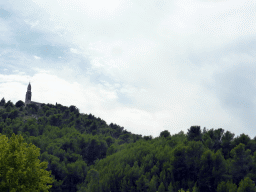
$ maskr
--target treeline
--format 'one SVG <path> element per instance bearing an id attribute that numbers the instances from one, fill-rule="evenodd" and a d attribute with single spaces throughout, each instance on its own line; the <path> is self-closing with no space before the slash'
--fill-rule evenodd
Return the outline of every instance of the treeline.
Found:
<path id="1" fill-rule="evenodd" d="M 49 163 L 46 170 L 51 171 L 54 182 L 52 188 L 48 191 L 90 191 L 110 192 L 129 191 L 154 191 L 163 192 L 168 191 L 172 192 L 183 191 L 198 192 L 256 191 L 255 185 L 256 177 L 256 136 L 252 140 L 248 135 L 242 134 L 235 138 L 234 134 L 221 128 L 217 129 L 201 130 L 200 126 L 191 126 L 186 134 L 183 132 L 173 135 L 167 130 L 161 132 L 157 138 L 133 134 L 116 124 L 107 125 L 105 121 L 90 114 L 81 114 L 76 106 L 67 107 L 56 103 L 56 105 L 46 104 L 40 108 L 33 104 L 24 106 L 24 102 L 18 101 L 15 105 L 10 101 L 6 102 L 3 98 L 0 102 L 0 132 L 8 137 L 14 134 L 21 135 L 26 143 L 31 143 L 40 149 L 40 161 Z"/>
<path id="2" fill-rule="evenodd" d="M 101 159 L 120 150 L 122 144 L 135 142 L 143 137 L 139 135 L 132 134 L 118 125 L 111 123 L 109 126 L 104 120 L 95 117 L 91 114 L 80 114 L 78 108 L 72 105 L 68 107 L 56 103 L 56 105 L 48 104 L 43 104 L 41 108 L 33 104 L 25 106 L 24 102 L 20 100 L 15 105 L 11 101 L 5 102 L 4 97 L 0 102 L 0 132 L 10 138 L 12 134 L 21 135 L 26 143 L 31 143 L 40 149 L 40 160 L 48 162 L 48 166 L 47 170 L 51 170 L 55 181 L 51 190 L 54 191 L 77 191 L 76 185 L 85 180 L 87 172 L 97 159 Z"/>
<path id="3" fill-rule="evenodd" d="M 177 192 L 180 188 L 189 191 L 212 192 L 243 191 L 256 191 L 254 183 L 256 178 L 256 154 L 255 150 L 256 144 L 255 137 L 253 141 L 247 136 L 243 134 L 235 139 L 234 135 L 221 129 L 206 131 L 206 128 L 202 134 L 199 126 L 192 126 L 186 135 L 182 132 L 176 135 L 171 136 L 167 131 L 162 132 L 159 137 L 150 141 L 140 140 L 135 143 L 128 144 L 125 149 L 103 159 L 98 162 L 94 165 L 89 173 L 93 175 L 84 183 L 83 187 L 93 188 L 97 191 L 156 191 L 160 192 L 169 191 L 173 191 Z"/>

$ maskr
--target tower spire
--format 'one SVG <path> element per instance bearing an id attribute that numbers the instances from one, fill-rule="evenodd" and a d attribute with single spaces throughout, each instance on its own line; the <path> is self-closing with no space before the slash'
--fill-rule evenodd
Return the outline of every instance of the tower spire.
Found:
<path id="1" fill-rule="evenodd" d="M 29 85 L 28 85 L 25 99 L 25 105 L 29 104 L 31 101 L 32 94 L 31 89 L 31 85 L 29 81 Z"/>
<path id="2" fill-rule="evenodd" d="M 31 90 L 31 85 L 29 81 L 29 84 L 27 88 L 27 90 Z"/>

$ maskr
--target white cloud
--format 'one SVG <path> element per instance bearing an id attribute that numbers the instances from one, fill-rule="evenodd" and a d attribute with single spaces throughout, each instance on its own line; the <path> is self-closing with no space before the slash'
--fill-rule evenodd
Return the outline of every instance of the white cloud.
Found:
<path id="1" fill-rule="evenodd" d="M 24 20 L 25 22 L 31 26 L 31 28 L 33 28 L 39 24 L 39 21 L 38 20 L 34 22 L 29 20 Z"/>
<path id="2" fill-rule="evenodd" d="M 109 122 L 117 123 L 133 133 L 158 136 L 162 130 L 167 129 L 173 134 L 182 130 L 186 132 L 189 127 L 193 125 L 229 129 L 233 132 L 243 132 L 242 126 L 245 121 L 238 118 L 223 105 L 222 95 L 218 95 L 218 74 L 224 74 L 235 66 L 242 66 L 242 62 L 251 64 L 255 63 L 254 54 L 247 53 L 248 49 L 235 51 L 230 47 L 245 37 L 253 37 L 255 33 L 255 12 L 256 4 L 252 1 L 231 1 L 175 0 L 171 1 L 165 0 L 130 1 L 126 0 L 97 1 L 60 1 L 56 0 L 48 1 L 43 0 L 35 1 L 24 0 L 24 3 L 17 3 L 15 10 L 25 15 L 25 19 L 31 28 L 46 34 L 52 34 L 52 43 L 66 46 L 69 53 L 62 57 L 56 54 L 60 62 L 50 62 L 35 56 L 36 61 L 35 66 L 31 67 L 36 73 L 29 76 L 4 76 L 4 86 L 21 78 L 23 83 L 27 84 L 28 80 L 32 81 L 33 97 L 36 101 L 53 103 L 57 102 L 66 105 L 73 104 L 80 108 L 81 112 L 94 114 Z M 121 97 L 130 99 L 130 104 L 120 102 Z M 10 31 L 10 25 L 5 23 L 3 31 Z M 27 63 L 31 60 L 25 58 L 22 62 Z M 16 59 L 23 58 L 21 53 Z M 7 56 L 7 52 L 0 53 Z M 26 2 L 27 7 L 22 6 Z M 228 87 L 222 86 L 223 90 Z"/>
<path id="3" fill-rule="evenodd" d="M 4 20 L 1 17 L 0 20 L 0 43 L 1 41 L 7 44 L 14 44 L 15 42 L 12 37 L 13 37 L 14 34 L 13 33 L 11 30 L 11 27 L 7 24 L 10 24 Z"/>
<path id="4" fill-rule="evenodd" d="M 79 54 L 78 50 L 73 48 L 70 48 L 70 50 L 72 53 Z"/>

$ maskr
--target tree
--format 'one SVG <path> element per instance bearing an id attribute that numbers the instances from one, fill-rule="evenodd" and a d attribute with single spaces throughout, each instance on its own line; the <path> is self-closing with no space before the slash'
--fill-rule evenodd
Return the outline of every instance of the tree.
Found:
<path id="1" fill-rule="evenodd" d="M 243 143 L 244 144 L 246 148 L 247 150 L 248 148 L 246 146 L 247 146 L 251 139 L 250 138 L 247 134 L 246 136 L 244 133 L 234 139 L 232 143 L 232 147 L 234 147 L 240 144 L 241 143 Z"/>
<path id="2" fill-rule="evenodd" d="M 46 112 L 46 111 L 50 109 L 49 106 L 45 105 L 43 107 L 42 105 L 42 110 L 43 110 L 45 114 Z"/>
<path id="3" fill-rule="evenodd" d="M 245 145 L 241 143 L 238 145 L 233 149 L 232 149 L 230 153 L 233 159 L 231 160 L 230 173 L 232 174 L 234 181 L 234 183 L 238 184 L 249 172 L 249 171 L 252 167 L 253 162 L 252 157 L 250 154 L 251 150 L 247 149 L 245 152 Z"/>
<path id="4" fill-rule="evenodd" d="M 148 140 L 152 140 L 152 136 L 151 135 L 149 136 L 144 136 L 143 139 Z"/>
<path id="5" fill-rule="evenodd" d="M 99 178 L 100 180 L 99 176 L 99 172 L 97 170 L 93 169 L 91 169 L 88 173 L 86 177 L 86 181 L 88 182 L 88 191 L 95 192 L 96 192 L 100 191 Z"/>
<path id="6" fill-rule="evenodd" d="M 76 185 L 83 182 L 86 176 L 87 168 L 87 166 L 85 162 L 80 159 L 76 160 L 78 161 L 68 164 L 67 165 L 67 169 L 68 171 L 64 184 L 66 184 L 66 185 L 70 192 L 71 191 L 75 191 Z"/>
<path id="7" fill-rule="evenodd" d="M 256 150 L 256 141 L 254 140 L 250 140 L 247 145 L 248 149 L 250 149 L 252 151 L 252 155 Z"/>
<path id="8" fill-rule="evenodd" d="M 194 185 L 193 190 L 192 192 L 199 192 L 197 185 L 197 181 Z"/>
<path id="9" fill-rule="evenodd" d="M 8 137 L 8 138 L 11 137 L 11 136 L 13 132 L 13 128 L 12 130 L 11 126 L 5 126 L 2 131 L 2 133 Z M 7 121 L 11 121 L 8 117 L 6 120 Z"/>
<path id="10" fill-rule="evenodd" d="M 191 140 L 198 141 L 202 141 L 202 135 L 201 131 L 200 126 L 191 126 L 190 129 L 188 129 L 187 137 L 189 141 L 193 141 Z"/>
<path id="11" fill-rule="evenodd" d="M 178 192 L 189 192 L 189 190 L 185 191 L 182 187 L 179 191 L 178 189 Z"/>
<path id="12" fill-rule="evenodd" d="M 250 192 L 256 192 L 255 184 L 253 182 L 250 178 L 246 177 L 245 176 L 244 180 L 241 180 L 239 184 L 239 186 L 237 192 L 245 192 L 249 191 Z"/>
<path id="13" fill-rule="evenodd" d="M 183 187 L 188 187 L 181 185 L 188 179 L 189 175 L 189 173 L 186 160 L 186 147 L 184 146 L 179 146 L 175 148 L 173 152 L 173 158 L 171 164 L 172 164 L 171 169 L 173 176 L 172 181 L 173 179 L 174 188 L 175 190 L 179 189 Z"/>
<path id="14" fill-rule="evenodd" d="M 214 130 L 213 134 L 214 132 L 214 148 L 215 152 L 221 148 L 222 138 L 224 133 L 224 129 L 220 128 L 216 129 L 218 130 Z"/>
<path id="15" fill-rule="evenodd" d="M 237 185 L 232 182 L 233 181 L 228 181 L 227 184 L 227 188 L 229 191 L 230 192 L 237 192 Z"/>
<path id="16" fill-rule="evenodd" d="M 32 114 L 36 114 L 37 113 L 39 108 L 36 104 L 32 103 L 33 104 L 28 104 L 27 106 L 32 113 Z"/>
<path id="17" fill-rule="evenodd" d="M 49 116 L 54 114 L 52 109 L 50 109 L 46 111 L 45 114 L 48 118 Z"/>
<path id="18" fill-rule="evenodd" d="M 204 147 L 201 141 L 190 141 L 189 144 L 186 149 L 186 161 L 187 167 L 189 171 L 189 173 L 188 177 L 191 182 L 192 180 L 192 183 L 196 182 L 197 178 L 197 176 L 199 172 L 201 166 L 200 165 L 200 160 L 202 155 L 204 151 Z M 191 189 L 193 186 L 192 184 Z"/>
<path id="19" fill-rule="evenodd" d="M 165 137 L 165 138 L 170 136 L 170 132 L 167 130 L 165 130 L 160 133 L 160 137 Z"/>
<path id="20" fill-rule="evenodd" d="M 91 165 L 95 159 L 96 160 L 98 157 L 99 159 L 101 149 L 101 147 L 100 149 L 101 145 L 98 139 L 94 139 L 94 137 L 90 142 L 87 149 L 87 156 L 86 156 L 88 161 L 88 165 L 89 164 Z"/>
<path id="21" fill-rule="evenodd" d="M 106 136 L 106 141 L 108 145 L 108 147 L 110 147 L 112 143 L 113 144 L 114 143 L 114 139 L 112 137 L 108 136 L 107 138 Z"/>
<path id="22" fill-rule="evenodd" d="M 20 107 L 25 106 L 25 103 L 23 101 L 19 100 L 20 101 L 17 101 L 15 105 L 16 107 Z"/>
<path id="23" fill-rule="evenodd" d="M 129 142 L 130 134 L 124 134 L 120 136 L 119 139 L 121 139 L 125 141 L 125 142 Z"/>
<path id="24" fill-rule="evenodd" d="M 9 106 L 12 108 L 14 107 L 14 105 L 10 100 L 3 106 L 6 108 Z"/>
<path id="25" fill-rule="evenodd" d="M 221 146 L 223 153 L 225 159 L 228 159 L 230 156 L 230 151 L 232 148 L 231 142 L 232 142 L 235 135 L 235 134 L 232 133 L 228 131 L 226 131 L 222 138 Z"/>
<path id="26" fill-rule="evenodd" d="M 217 191 L 218 192 L 226 192 L 228 190 L 225 182 L 223 180 L 222 182 L 218 184 Z"/>
<path id="27" fill-rule="evenodd" d="M 147 191 L 147 184 L 149 183 L 145 175 L 141 175 L 141 177 L 136 181 L 137 191 Z"/>
<path id="28" fill-rule="evenodd" d="M 127 192 L 128 190 L 128 186 L 127 182 L 125 178 L 124 177 L 121 181 L 121 186 L 120 184 L 121 188 L 120 186 L 121 192 Z"/>
<path id="29" fill-rule="evenodd" d="M 256 180 L 256 151 L 254 152 L 252 157 L 253 161 L 252 167 L 249 174 L 246 175 L 255 182 Z"/>
<path id="30" fill-rule="evenodd" d="M 171 182 L 170 183 L 168 187 L 168 192 L 174 192 L 173 186 Z"/>
<path id="31" fill-rule="evenodd" d="M 49 117 L 50 125 L 55 126 L 60 126 L 61 124 L 61 115 L 59 114 L 54 114 L 56 115 L 52 115 Z"/>
<path id="32" fill-rule="evenodd" d="M 228 192 L 226 191 L 231 192 L 237 192 L 237 188 L 236 184 L 233 183 L 232 180 L 230 180 L 226 182 L 224 181 L 223 181 L 220 183 L 219 183 L 217 188 L 217 192 Z"/>
<path id="33" fill-rule="evenodd" d="M 10 120 L 11 119 L 16 119 L 14 118 L 18 117 L 19 112 L 16 110 L 12 110 L 9 115 Z"/>
<path id="34" fill-rule="evenodd" d="M 212 192 L 210 191 L 215 191 L 214 186 L 214 181 L 215 179 L 212 173 L 214 166 L 214 154 L 212 151 L 208 150 L 207 150 L 202 154 L 201 159 L 201 168 L 199 174 L 199 180 L 198 182 L 200 191 L 207 191 Z"/>
<path id="35" fill-rule="evenodd" d="M 69 107 L 69 109 L 71 113 L 74 112 L 75 114 L 79 113 L 79 110 L 76 106 L 72 105 Z"/>
<path id="36" fill-rule="evenodd" d="M 10 105 L 6 108 L 6 112 L 10 112 L 11 110 L 11 106 Z"/>
<path id="37" fill-rule="evenodd" d="M 154 174 L 149 184 L 149 190 L 147 191 L 152 192 L 158 191 L 157 190 L 157 185 L 156 187 L 157 183 L 157 180 L 155 175 Z"/>
<path id="38" fill-rule="evenodd" d="M 23 139 L 21 135 L 17 135 L 13 134 L 9 140 L 5 135 L 0 134 L 0 168 L 1 172 L 0 179 L 0 191 L 16 191 L 27 192 L 42 191 L 47 192 L 52 186 L 47 184 L 53 183 L 53 178 L 50 177 L 51 173 L 45 170 L 47 167 L 47 162 L 40 163 L 40 161 L 38 158 L 40 154 L 40 149 L 32 144 L 23 143 Z"/>
<path id="39" fill-rule="evenodd" d="M 5 101 L 4 96 L 0 102 L 0 106 L 4 106 L 5 105 Z"/>
<path id="40" fill-rule="evenodd" d="M 224 131 L 222 128 L 220 128 L 216 130 L 214 130 L 213 128 L 211 129 L 207 132 L 204 134 L 203 139 L 205 144 L 209 149 L 214 151 L 215 152 L 221 148 L 222 139 Z"/>
<path id="41" fill-rule="evenodd" d="M 160 186 L 159 184 L 158 192 L 165 192 L 165 188 L 163 182 L 161 182 Z"/>
<path id="42" fill-rule="evenodd" d="M 214 189 L 216 189 L 219 183 L 224 180 L 231 179 L 232 176 L 227 174 L 227 165 L 225 160 L 221 152 L 223 150 L 219 149 L 213 156 L 214 162 L 214 167 L 212 173 L 213 177 L 215 178 L 214 185 Z"/>

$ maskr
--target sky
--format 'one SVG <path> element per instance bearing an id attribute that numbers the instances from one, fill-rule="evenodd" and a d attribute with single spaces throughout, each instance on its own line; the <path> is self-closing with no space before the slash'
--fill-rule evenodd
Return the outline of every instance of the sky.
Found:
<path id="1" fill-rule="evenodd" d="M 30 81 L 32 89 L 32 101 L 55 104 L 56 102 L 65 106 L 75 105 L 83 114 L 92 114 L 96 117 L 105 120 L 107 124 L 113 123 L 119 125 L 131 133 L 158 137 L 162 131 L 167 130 L 173 135 L 182 131 L 186 133 L 191 126 L 197 125 L 207 129 L 215 129 L 222 128 L 238 136 L 243 133 L 247 135 L 252 139 L 256 136 L 256 85 L 255 81 L 256 63 L 256 0 L 250 0 L 99 0 L 18 0 L 0 1 L 0 100 L 3 96 L 6 101 L 11 100 L 14 104 L 19 100 L 25 101 L 25 95 Z"/>

